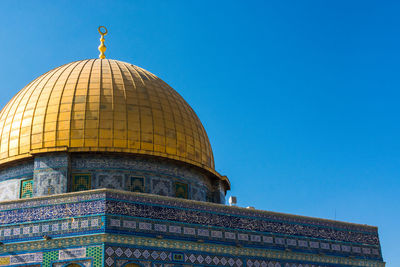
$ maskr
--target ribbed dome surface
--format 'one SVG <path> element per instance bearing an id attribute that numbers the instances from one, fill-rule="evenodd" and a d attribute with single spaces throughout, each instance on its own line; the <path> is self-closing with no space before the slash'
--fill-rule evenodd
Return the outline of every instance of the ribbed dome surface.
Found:
<path id="1" fill-rule="evenodd" d="M 19 92 L 3 109 L 0 114 L 0 164 L 29 156 L 35 153 L 58 151 L 83 152 L 122 152 L 155 155 L 183 161 L 202 167 L 214 172 L 214 162 L 211 147 L 206 133 L 196 114 L 179 94 L 159 78 L 145 70 L 122 61 L 103 59 L 90 59 L 67 64 L 52 70 L 34 80 Z"/>

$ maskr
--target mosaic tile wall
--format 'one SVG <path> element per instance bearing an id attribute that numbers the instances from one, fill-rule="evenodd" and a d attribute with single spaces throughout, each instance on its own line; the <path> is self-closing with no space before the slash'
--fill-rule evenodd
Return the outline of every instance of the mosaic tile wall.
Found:
<path id="1" fill-rule="evenodd" d="M 26 179 L 20 181 L 20 193 L 19 195 L 21 199 L 25 198 L 29 198 L 33 197 L 33 192 L 34 188 L 33 179 Z"/>
<path id="2" fill-rule="evenodd" d="M 21 194 L 20 186 L 15 179 L 23 180 L 33 178 L 33 196 L 43 196 L 90 189 L 107 188 L 149 193 L 166 196 L 179 197 L 202 201 L 225 203 L 225 188 L 223 183 L 211 179 L 197 168 L 167 160 L 156 158 L 136 156 L 85 154 L 69 154 L 61 152 L 39 155 L 35 156 L 34 162 L 22 163 L 18 166 L 8 167 L 0 171 L 0 192 L 4 192 L 2 200 L 20 198 Z M 81 176 L 75 180 L 75 176 L 90 175 L 89 179 L 86 183 L 77 185 L 84 180 Z"/>
<path id="3" fill-rule="evenodd" d="M 28 160 L 23 162 L 19 162 L 18 165 L 14 165 L 6 167 L 0 169 L 0 182 L 11 179 L 28 178 L 32 178 L 33 176 L 34 164 L 34 160 L 32 159 L 33 160 Z"/>
<path id="4" fill-rule="evenodd" d="M 19 199 L 20 195 L 21 181 L 27 179 L 33 178 L 33 165 L 34 167 L 33 161 L 28 161 L 24 163 L 17 165 L 7 167 L 0 170 L 0 201 Z"/>
<path id="5" fill-rule="evenodd" d="M 10 242 L 36 240 L 46 234 L 54 237 L 77 236 L 98 233 L 115 233 L 130 236 L 151 236 L 174 240 L 178 239 L 196 242 L 203 242 L 264 249 L 271 249 L 284 251 L 288 249 L 298 252 L 335 255 L 339 257 L 369 258 L 378 260 L 382 260 L 377 229 L 373 227 L 267 212 L 252 210 L 209 203 L 176 199 L 159 196 L 108 190 L 78 192 L 72 195 L 62 195 L 51 198 L 37 199 L 0 204 L 0 240 L 5 244 Z"/>
<path id="6" fill-rule="evenodd" d="M 18 242 L 41 239 L 44 235 L 48 235 L 54 238 L 66 236 L 75 236 L 87 234 L 104 233 L 105 229 L 104 222 L 105 220 L 103 216 L 90 216 L 86 217 L 81 217 L 76 219 L 68 218 L 56 220 L 49 220 L 34 222 L 29 222 L 22 224 L 0 225 L 0 241 L 5 243 L 12 242 Z"/>
<path id="7" fill-rule="evenodd" d="M 92 174 L 86 174 L 82 173 L 76 174 L 72 174 L 72 190 L 73 192 L 89 190 L 91 189 Z"/>
<path id="8" fill-rule="evenodd" d="M 192 242 L 183 240 L 175 240 L 110 234 L 96 235 L 60 238 L 49 241 L 38 241 L 11 245 L 11 253 L 4 254 L 6 245 L 0 247 L 0 266 L 17 266 L 23 264 L 23 266 L 30 264 L 46 266 L 64 266 L 61 264 L 77 263 L 87 266 L 123 266 L 129 262 L 151 267 L 162 266 L 226 266 L 234 267 L 244 266 L 273 267 L 277 266 L 286 267 L 302 267 L 306 266 L 313 267 L 321 266 L 329 267 L 344 267 L 357 266 L 384 267 L 385 263 L 381 261 L 334 256 L 325 254 L 299 253 L 288 250 L 283 251 L 255 248 L 248 248 L 237 246 L 228 246 L 221 244 Z M 27 248 L 34 248 L 28 253 Z"/>
<path id="9" fill-rule="evenodd" d="M 67 187 L 69 164 L 69 155 L 66 153 L 50 153 L 35 157 L 34 168 L 34 196 L 42 196 L 65 193 L 67 192 Z"/>
<path id="10" fill-rule="evenodd" d="M 72 263 L 77 263 L 83 266 L 124 266 L 129 263 L 152 267 L 195 266 L 258 267 L 336 267 L 364 266 L 377 267 L 384 267 L 384 263 L 380 261 L 374 261 L 363 259 L 354 259 L 347 257 L 338 257 L 319 254 L 299 253 L 288 251 L 281 251 L 251 248 L 242 248 L 235 246 L 229 246 L 173 240 L 128 237 L 124 235 L 93 235 L 89 238 L 80 236 L 73 238 L 58 239 L 53 241 L 30 243 L 23 245 L 13 245 L 14 250 L 8 254 L 3 253 L 0 247 L 0 266 L 55 266 L 60 267 Z M 18 252 L 23 247 L 25 251 L 27 247 L 41 247 L 42 251 Z M 72 242 L 76 245 L 66 245 Z"/>
<path id="11" fill-rule="evenodd" d="M 57 267 L 61 267 L 65 266 L 70 263 L 78 263 L 86 267 L 91 267 L 93 266 L 98 267 L 103 266 L 103 250 L 102 246 L 89 246 L 85 247 L 77 247 L 73 248 L 57 249 L 47 250 L 43 252 L 23 253 L 16 254 L 12 255 L 0 255 L 0 266 L 28 266 Z"/>
<path id="12" fill-rule="evenodd" d="M 222 255 L 214 253 L 200 252 L 173 251 L 165 249 L 156 250 L 156 249 L 136 247 L 112 246 L 105 246 L 105 266 L 110 266 L 122 267 L 129 263 L 133 263 L 145 266 L 163 267 L 182 266 L 215 266 L 238 267 L 318 267 L 349 266 L 351 265 L 315 264 L 308 262 L 304 262 L 297 260 L 269 260 L 264 258 L 250 257 L 242 257 L 234 255 Z"/>
<path id="13" fill-rule="evenodd" d="M 79 154 L 74 154 L 71 160 L 72 173 L 76 174 L 81 173 L 88 173 L 92 174 L 92 188 L 109 188 L 123 190 L 132 190 L 165 196 L 176 197 L 176 184 L 181 183 L 187 185 L 186 198 L 201 201 L 213 201 L 219 203 L 225 203 L 225 194 L 221 199 L 221 191 L 213 184 L 208 177 L 195 169 L 181 164 L 177 164 L 167 160 L 153 159 L 140 156 L 115 156 Z M 217 193 L 213 193 L 216 187 L 218 189 Z M 136 185 L 132 186 L 134 181 L 137 181 Z M 141 178 L 142 182 L 138 182 Z"/>
<path id="14" fill-rule="evenodd" d="M 259 233 L 252 231 L 242 231 L 230 228 L 226 229 L 219 227 L 201 226 L 190 224 L 182 224 L 173 222 L 144 220 L 125 217 L 107 217 L 107 228 L 114 233 L 141 235 L 145 236 L 151 234 L 165 238 L 175 239 L 183 236 L 185 240 L 208 242 L 225 244 L 249 246 L 260 248 L 279 249 L 283 250 L 288 249 L 300 252 L 328 253 L 334 255 L 339 255 L 346 256 L 350 254 L 360 257 L 376 258 L 380 258 L 380 253 L 379 248 L 372 246 L 367 246 L 360 244 L 352 244 L 327 240 L 321 240 L 295 236 L 288 236 L 271 233 Z"/>

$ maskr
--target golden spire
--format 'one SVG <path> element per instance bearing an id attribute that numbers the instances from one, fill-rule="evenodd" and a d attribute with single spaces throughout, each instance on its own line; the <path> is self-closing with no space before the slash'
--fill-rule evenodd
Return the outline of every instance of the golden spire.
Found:
<path id="1" fill-rule="evenodd" d="M 99 45 L 98 50 L 100 51 L 99 58 L 104 59 L 105 59 L 105 55 L 104 53 L 106 50 L 106 46 L 104 45 L 104 41 L 105 41 L 104 37 L 108 32 L 106 28 L 107 27 L 101 26 L 98 27 L 98 32 L 99 32 L 101 36 L 100 40 L 101 44 Z M 103 32 L 102 30 L 103 28 Z"/>

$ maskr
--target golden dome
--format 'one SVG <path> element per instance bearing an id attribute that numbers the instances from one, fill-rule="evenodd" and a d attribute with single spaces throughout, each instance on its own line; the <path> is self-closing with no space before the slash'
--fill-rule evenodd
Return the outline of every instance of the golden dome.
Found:
<path id="1" fill-rule="evenodd" d="M 212 149 L 206 133 L 197 115 L 179 94 L 163 81 L 149 72 L 131 64 L 115 60 L 101 59 L 91 59 L 70 63 L 54 69 L 37 78 L 21 90 L 3 109 L 0 114 L 0 164 L 18 159 L 30 157 L 37 153 L 61 151 L 76 152 L 122 152 L 160 156 L 189 163 L 206 169 L 221 178 L 215 171 Z"/>

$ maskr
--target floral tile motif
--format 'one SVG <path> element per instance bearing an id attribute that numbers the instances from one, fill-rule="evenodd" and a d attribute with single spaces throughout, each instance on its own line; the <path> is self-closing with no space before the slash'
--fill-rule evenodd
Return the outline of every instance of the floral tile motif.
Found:
<path id="1" fill-rule="evenodd" d="M 248 266 L 249 267 L 326 267 L 326 265 L 312 264 L 304 262 L 297 262 L 281 260 L 271 260 L 260 258 L 251 258 L 245 259 L 242 257 L 237 257 L 224 255 L 224 256 L 212 254 L 187 252 L 175 252 L 159 250 L 141 249 L 137 249 L 124 247 L 108 246 L 105 251 L 106 258 L 105 261 L 106 266 L 122 266 L 128 262 L 139 263 L 145 266 L 146 262 L 157 261 L 153 265 L 154 267 L 161 266 L 167 267 L 179 265 L 190 266 L 202 266 L 206 265 L 213 266 L 240 267 Z"/>

